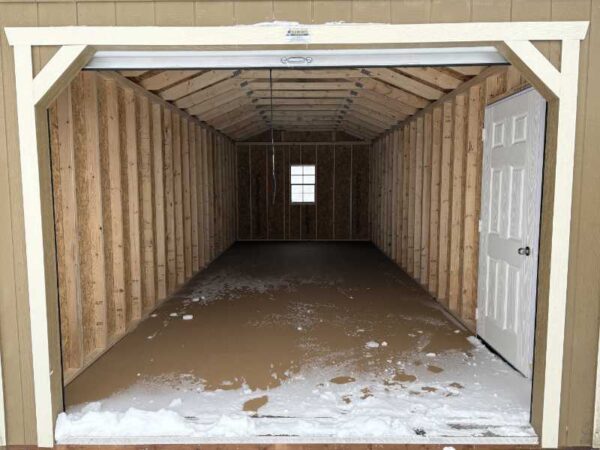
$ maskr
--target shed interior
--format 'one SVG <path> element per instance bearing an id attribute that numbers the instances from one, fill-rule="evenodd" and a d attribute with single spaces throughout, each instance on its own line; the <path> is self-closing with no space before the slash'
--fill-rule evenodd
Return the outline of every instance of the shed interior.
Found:
<path id="1" fill-rule="evenodd" d="M 537 436 L 529 424 L 531 382 L 476 338 L 476 322 L 484 108 L 529 86 L 524 77 L 512 66 L 454 66 L 450 67 L 382 67 L 314 69 L 162 70 L 82 71 L 49 109 L 58 270 L 65 411 L 57 420 L 57 442 L 102 442 L 103 437 L 171 442 L 238 441 L 279 437 L 323 440 L 367 438 L 399 442 L 452 437 L 468 441 L 514 439 L 535 444 Z M 309 168 L 313 189 L 296 191 L 293 180 L 298 167 Z"/>

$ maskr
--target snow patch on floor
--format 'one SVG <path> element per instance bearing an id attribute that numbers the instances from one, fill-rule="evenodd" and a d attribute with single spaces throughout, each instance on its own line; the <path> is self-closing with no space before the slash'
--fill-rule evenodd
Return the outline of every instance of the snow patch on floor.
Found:
<path id="1" fill-rule="evenodd" d="M 245 383 L 238 389 L 204 390 L 203 380 L 188 374 L 174 376 L 170 379 L 142 379 L 129 388 L 103 401 L 73 407 L 59 416 L 56 427 L 56 442 L 63 444 L 89 439 L 110 438 L 145 438 L 147 443 L 157 439 L 186 438 L 200 439 L 221 438 L 254 438 L 262 436 L 297 436 L 315 439 L 390 439 L 400 442 L 418 437 L 429 438 L 513 437 L 534 438 L 535 434 L 529 424 L 529 382 L 481 345 L 476 345 L 470 353 L 454 351 L 436 355 L 436 363 L 445 368 L 437 373 L 419 361 L 423 354 L 415 353 L 408 359 L 404 354 L 401 368 L 395 363 L 378 373 L 353 373 L 351 367 L 325 365 L 308 367 L 282 381 L 281 386 L 268 390 L 252 390 Z M 244 403 L 265 395 L 269 400 L 256 411 L 244 411 Z M 342 376 L 348 377 L 344 383 L 335 382 Z"/>

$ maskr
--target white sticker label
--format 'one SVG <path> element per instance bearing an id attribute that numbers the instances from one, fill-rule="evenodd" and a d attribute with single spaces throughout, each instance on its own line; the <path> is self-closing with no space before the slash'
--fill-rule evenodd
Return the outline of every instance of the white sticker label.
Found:
<path id="1" fill-rule="evenodd" d="M 305 43 L 310 41 L 310 34 L 308 28 L 288 28 L 286 35 L 288 42 L 296 42 Z"/>

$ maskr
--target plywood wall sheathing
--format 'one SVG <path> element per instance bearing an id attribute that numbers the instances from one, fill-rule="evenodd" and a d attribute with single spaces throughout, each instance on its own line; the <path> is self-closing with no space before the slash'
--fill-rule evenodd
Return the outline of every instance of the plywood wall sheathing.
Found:
<path id="1" fill-rule="evenodd" d="M 234 161 L 235 148 L 229 140 L 201 127 L 198 121 L 113 75 L 83 71 L 50 107 L 51 141 L 60 302 L 64 379 L 67 383 L 119 339 L 194 274 L 227 248 L 235 239 L 235 215 L 233 198 L 235 182 Z M 212 250 L 205 252 L 204 244 Z"/>
<path id="2" fill-rule="evenodd" d="M 237 148 L 237 182 L 239 186 L 237 201 L 238 238 L 242 240 L 365 240 L 369 238 L 369 146 L 361 142 L 323 142 L 294 142 L 278 143 L 273 147 L 268 142 L 238 143 Z M 315 204 L 291 205 L 289 168 L 291 164 L 316 164 L 316 193 Z M 272 151 L 275 155 L 275 190 L 272 178 Z"/>
<path id="3" fill-rule="evenodd" d="M 370 154 L 370 192 L 371 239 L 390 257 L 469 327 L 474 330 L 477 289 L 478 247 L 478 231 L 480 199 L 483 115 L 485 104 L 524 86 L 524 81 L 513 68 L 505 68 L 493 73 L 484 72 L 479 79 L 473 79 L 461 90 L 443 97 L 398 127 L 374 141 Z"/>

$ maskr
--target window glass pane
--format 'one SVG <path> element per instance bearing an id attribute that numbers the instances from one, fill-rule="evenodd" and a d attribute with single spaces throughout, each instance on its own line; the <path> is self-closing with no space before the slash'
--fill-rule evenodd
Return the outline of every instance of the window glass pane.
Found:
<path id="1" fill-rule="evenodd" d="M 315 203 L 315 194 L 316 174 L 315 165 L 290 165 L 291 203 Z"/>
<path id="2" fill-rule="evenodd" d="M 306 184 L 310 184 L 314 185 L 315 183 L 315 176 L 313 175 L 304 175 L 304 178 L 303 183 Z"/>

